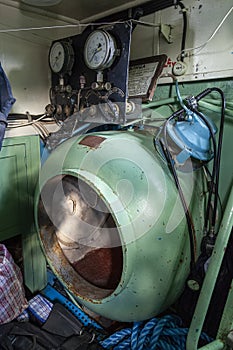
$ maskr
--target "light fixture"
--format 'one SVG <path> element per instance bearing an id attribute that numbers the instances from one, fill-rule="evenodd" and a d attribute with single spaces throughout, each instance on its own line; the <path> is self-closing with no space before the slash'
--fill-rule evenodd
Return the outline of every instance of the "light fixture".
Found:
<path id="1" fill-rule="evenodd" d="M 59 4 L 62 0 L 20 0 L 24 3 L 28 5 L 39 6 L 51 6 Z"/>

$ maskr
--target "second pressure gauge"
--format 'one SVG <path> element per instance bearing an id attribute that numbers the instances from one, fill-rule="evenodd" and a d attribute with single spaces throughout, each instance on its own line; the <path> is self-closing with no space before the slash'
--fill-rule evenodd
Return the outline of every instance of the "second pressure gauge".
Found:
<path id="1" fill-rule="evenodd" d="M 49 56 L 49 64 L 51 69 L 53 73 L 63 74 L 70 73 L 74 63 L 74 52 L 71 43 L 67 41 L 57 41 L 52 44 L 52 45 L 50 49 Z"/>
<path id="2" fill-rule="evenodd" d="M 88 68 L 95 70 L 103 70 L 111 66 L 115 58 L 117 50 L 115 40 L 111 34 L 104 30 L 98 29 L 90 34 L 87 39 L 84 48 L 84 61 Z"/>

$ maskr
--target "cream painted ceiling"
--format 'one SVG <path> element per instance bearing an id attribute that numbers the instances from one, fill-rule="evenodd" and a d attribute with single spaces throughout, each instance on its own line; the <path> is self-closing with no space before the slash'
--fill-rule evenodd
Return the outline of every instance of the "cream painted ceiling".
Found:
<path id="1" fill-rule="evenodd" d="M 45 6 L 47 7 L 40 6 L 40 8 L 53 13 L 61 15 L 78 20 L 83 20 L 86 18 L 94 16 L 102 13 L 106 11 L 113 10 L 122 5 L 126 5 L 130 2 L 126 0 L 99 0 L 95 1 L 91 0 L 63 0 L 60 4 L 53 6 Z M 34 10 L 38 7 L 33 6 Z"/>
<path id="2" fill-rule="evenodd" d="M 150 0 L 134 0 L 130 1 L 124 0 L 78 0 L 62 0 L 60 4 L 52 6 L 33 6 L 25 5 L 22 1 L 12 0 L 14 2 L 18 4 L 21 9 L 29 8 L 30 7 L 32 11 L 44 10 L 44 11 L 74 19 L 80 21 L 84 21 L 90 18 L 100 18 L 107 14 L 111 14 L 123 9 L 126 9 L 135 6 L 139 4 L 148 2 Z M 38 4 L 40 1 L 38 0 Z"/>
<path id="3" fill-rule="evenodd" d="M 80 33 L 84 28 L 84 25 L 107 16 L 132 7 L 148 2 L 148 0 L 134 0 L 130 1 L 124 0 L 100 0 L 96 1 L 90 0 L 63 0 L 60 4 L 52 6 L 37 6 L 27 5 L 19 0 L 0 0 L 0 38 L 10 35 L 16 37 L 39 44 L 50 45 L 51 41 L 64 37 Z"/>

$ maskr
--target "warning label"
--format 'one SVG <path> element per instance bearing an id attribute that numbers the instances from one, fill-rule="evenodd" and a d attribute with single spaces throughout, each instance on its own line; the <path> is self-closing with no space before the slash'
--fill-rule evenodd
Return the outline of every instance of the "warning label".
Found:
<path id="1" fill-rule="evenodd" d="M 152 79 L 156 71 L 158 64 L 158 62 L 154 62 L 150 63 L 147 63 L 136 65 L 129 67 L 128 91 L 128 96 L 135 96 L 146 95 L 150 86 L 151 82 Z"/>

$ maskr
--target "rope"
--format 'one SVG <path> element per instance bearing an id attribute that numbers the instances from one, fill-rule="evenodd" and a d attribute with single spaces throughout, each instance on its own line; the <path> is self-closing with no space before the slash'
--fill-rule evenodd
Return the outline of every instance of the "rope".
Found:
<path id="1" fill-rule="evenodd" d="M 185 350 L 186 346 L 186 339 L 188 332 L 188 328 L 182 328 L 182 322 L 179 317 L 171 315 L 167 315 L 161 318 L 153 318 L 146 322 L 134 322 L 132 328 L 128 328 L 122 329 L 114 333 L 102 341 L 101 345 L 104 349 L 125 350 Z M 207 343 L 213 340 L 203 332 L 201 335 L 201 339 Z"/>

